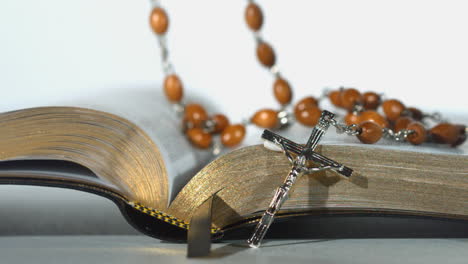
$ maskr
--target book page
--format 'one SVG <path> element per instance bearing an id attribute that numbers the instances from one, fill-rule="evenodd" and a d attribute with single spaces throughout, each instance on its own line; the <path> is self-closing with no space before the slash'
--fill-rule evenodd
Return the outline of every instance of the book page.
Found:
<path id="1" fill-rule="evenodd" d="M 136 88 L 132 89 L 122 89 L 101 91 L 94 94 L 75 95 L 74 97 L 60 98 L 48 101 L 41 98 L 35 102 L 22 106 L 21 108 L 37 107 L 44 106 L 63 106 L 89 108 L 110 113 L 121 117 L 127 119 L 146 132 L 153 142 L 157 145 L 162 156 L 167 170 L 169 189 L 169 201 L 171 201 L 184 185 L 202 168 L 213 158 L 211 150 L 199 150 L 191 146 L 190 142 L 186 138 L 181 129 L 181 121 L 173 110 L 171 105 L 157 87 L 151 88 Z"/>
<path id="2" fill-rule="evenodd" d="M 124 118 L 134 123 L 146 132 L 158 147 L 163 157 L 167 170 L 169 189 L 169 201 L 171 201 L 184 185 L 202 168 L 211 160 L 213 156 L 209 150 L 199 150 L 191 146 L 190 142 L 186 138 L 181 129 L 182 122 L 170 105 L 160 92 L 155 89 L 137 89 L 133 90 L 125 89 L 127 90 L 116 91 L 110 96 L 103 95 L 92 98 L 86 98 L 80 99 L 74 102 L 63 102 L 69 106 L 75 106 L 89 108 L 111 113 Z"/>

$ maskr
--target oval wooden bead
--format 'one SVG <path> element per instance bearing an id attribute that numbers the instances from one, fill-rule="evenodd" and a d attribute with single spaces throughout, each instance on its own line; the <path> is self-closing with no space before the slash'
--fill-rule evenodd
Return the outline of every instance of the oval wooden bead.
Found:
<path id="1" fill-rule="evenodd" d="M 262 26 L 263 22 L 263 15 L 261 9 L 258 5 L 254 3 L 250 3 L 246 8 L 245 13 L 245 19 L 249 28 L 254 31 L 258 31 Z"/>
<path id="2" fill-rule="evenodd" d="M 212 140 L 212 135 L 204 131 L 200 128 L 189 128 L 186 133 L 191 143 L 200 148 L 204 149 L 210 147 Z"/>
<path id="3" fill-rule="evenodd" d="M 318 102 L 314 97 L 310 96 L 309 96 L 302 99 L 298 102 L 296 104 L 294 108 L 294 111 L 296 115 L 301 111 L 302 111 L 308 108 L 313 108 L 318 107 Z"/>
<path id="4" fill-rule="evenodd" d="M 277 115 L 278 115 L 277 111 L 270 109 L 263 109 L 256 112 L 251 119 L 251 122 L 256 125 L 263 128 L 272 128 L 276 127 L 278 123 L 278 119 Z"/>
<path id="5" fill-rule="evenodd" d="M 292 91 L 290 86 L 288 82 L 282 78 L 278 78 L 274 83 L 273 88 L 275 97 L 280 104 L 284 105 L 290 103 L 292 98 Z"/>
<path id="6" fill-rule="evenodd" d="M 182 99 L 183 95 L 183 85 L 180 79 L 177 75 L 173 74 L 166 76 L 164 83 L 164 90 L 165 94 L 169 101 L 174 102 L 178 102 Z"/>
<path id="7" fill-rule="evenodd" d="M 212 119 L 214 121 L 215 125 L 213 132 L 214 133 L 219 133 L 223 131 L 229 124 L 229 120 L 225 115 L 221 114 L 217 114 L 213 116 Z"/>
<path id="8" fill-rule="evenodd" d="M 414 107 L 410 107 L 406 109 L 406 110 L 413 119 L 418 121 L 422 120 L 424 116 L 422 111 Z"/>
<path id="9" fill-rule="evenodd" d="M 432 138 L 432 140 L 436 142 L 436 143 L 449 144 L 453 145 L 452 144 L 456 143 L 459 137 L 460 131 L 455 125 L 448 123 L 442 123 L 435 126 L 430 130 L 430 134 Z"/>
<path id="10" fill-rule="evenodd" d="M 412 122 L 405 128 L 414 132 L 407 136 L 407 141 L 414 145 L 418 145 L 421 144 L 426 141 L 427 135 L 426 129 L 424 127 L 420 122 Z"/>
<path id="11" fill-rule="evenodd" d="M 382 103 L 382 108 L 385 114 L 390 121 L 394 121 L 400 117 L 402 113 L 405 109 L 405 107 L 399 100 L 391 99 L 392 100 L 387 100 Z"/>
<path id="12" fill-rule="evenodd" d="M 264 42 L 262 42 L 258 44 L 257 49 L 257 57 L 261 64 L 267 67 L 271 67 L 275 64 L 276 60 L 276 57 L 273 48 L 268 44 Z"/>
<path id="13" fill-rule="evenodd" d="M 230 125 L 224 129 L 221 135 L 221 140 L 222 144 L 228 147 L 232 147 L 238 145 L 244 139 L 246 131 L 244 126 L 239 124 L 235 125 Z"/>
<path id="14" fill-rule="evenodd" d="M 314 126 L 317 124 L 322 112 L 318 107 L 310 107 L 300 111 L 296 112 L 295 115 L 297 121 L 306 126 Z"/>
<path id="15" fill-rule="evenodd" d="M 462 144 L 466 141 L 467 137 L 466 126 L 464 125 L 455 125 L 459 131 L 459 135 L 457 141 L 456 141 L 450 146 L 455 147 Z"/>
<path id="16" fill-rule="evenodd" d="M 381 102 L 381 100 L 380 95 L 374 92 L 367 92 L 362 95 L 363 103 L 364 108 L 369 110 L 373 110 L 377 109 Z"/>
<path id="17" fill-rule="evenodd" d="M 361 103 L 362 103 L 362 97 L 361 93 L 357 90 L 353 88 L 349 88 L 342 91 L 340 101 L 341 107 L 345 108 L 351 111 L 356 104 Z"/>
<path id="18" fill-rule="evenodd" d="M 378 142 L 382 136 L 383 132 L 382 127 L 375 123 L 375 122 L 370 121 L 366 121 L 359 124 L 360 134 L 356 137 L 363 143 L 368 144 L 372 144 Z"/>
<path id="19" fill-rule="evenodd" d="M 360 119 L 361 121 L 360 115 L 353 112 L 349 112 L 345 117 L 344 120 L 347 126 L 348 125 L 357 124 L 361 123 Z"/>
<path id="20" fill-rule="evenodd" d="M 169 20 L 167 14 L 164 9 L 160 8 L 161 7 L 157 7 L 152 10 L 150 17 L 150 24 L 152 28 L 155 33 L 161 35 L 166 33 L 169 25 Z"/>
<path id="21" fill-rule="evenodd" d="M 361 122 L 367 121 L 371 121 L 376 123 L 383 128 L 387 128 L 389 127 L 389 123 L 388 122 L 385 118 L 377 112 L 372 110 L 369 110 L 361 112 L 360 117 Z"/>
<path id="22" fill-rule="evenodd" d="M 196 127 L 201 127 L 204 121 L 208 120 L 208 116 L 205 110 L 201 105 L 197 104 L 187 104 L 185 108 L 184 120 L 191 123 Z"/>
<path id="23" fill-rule="evenodd" d="M 406 129 L 409 124 L 413 122 L 413 119 L 409 117 L 403 116 L 401 117 L 400 117 L 395 121 L 394 126 L 393 128 L 394 132 L 398 132 L 403 129 Z"/>
<path id="24" fill-rule="evenodd" d="M 329 93 L 328 96 L 332 104 L 337 107 L 342 107 L 341 100 L 341 95 L 342 91 L 340 90 L 334 90 Z"/>

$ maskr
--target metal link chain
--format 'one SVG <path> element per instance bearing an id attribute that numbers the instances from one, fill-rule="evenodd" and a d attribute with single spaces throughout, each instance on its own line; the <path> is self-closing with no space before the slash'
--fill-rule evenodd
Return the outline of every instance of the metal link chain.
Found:
<path id="1" fill-rule="evenodd" d="M 331 126 L 332 125 L 336 128 L 336 132 L 339 134 L 343 134 L 344 133 L 348 135 L 355 136 L 360 134 L 360 130 L 358 126 L 359 125 L 354 124 L 350 125 L 349 126 L 343 123 L 338 122 L 336 119 L 333 119 L 329 122 L 331 122 Z"/>
<path id="2" fill-rule="evenodd" d="M 160 47 L 161 59 L 161 64 L 165 75 L 173 74 L 174 72 L 174 68 L 172 64 L 169 59 L 169 50 L 167 46 L 167 41 L 165 37 L 166 36 L 157 36 L 158 42 Z"/>
<path id="3" fill-rule="evenodd" d="M 413 130 L 403 129 L 397 132 L 395 132 L 392 130 L 388 128 L 384 128 L 383 131 L 384 138 L 385 137 L 400 142 L 405 141 L 407 137 L 416 132 Z"/>

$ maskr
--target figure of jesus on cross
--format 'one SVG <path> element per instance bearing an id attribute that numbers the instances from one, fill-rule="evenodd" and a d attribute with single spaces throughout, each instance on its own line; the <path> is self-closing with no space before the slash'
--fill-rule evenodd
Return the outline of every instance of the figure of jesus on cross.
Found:
<path id="1" fill-rule="evenodd" d="M 284 202 L 287 200 L 289 191 L 300 175 L 305 174 L 310 174 L 316 172 L 330 169 L 344 176 L 349 177 L 353 174 L 353 170 L 314 151 L 322 137 L 328 129 L 334 119 L 334 114 L 325 110 L 322 113 L 317 125 L 313 129 L 311 134 L 305 146 L 296 143 L 267 130 L 262 134 L 262 138 L 265 139 L 265 146 L 270 149 L 275 150 L 282 150 L 292 165 L 291 169 L 288 175 L 282 185 L 278 187 L 268 208 L 264 213 L 261 219 L 258 223 L 251 237 L 246 241 L 251 247 L 258 248 L 268 229 L 272 223 L 275 215 L 279 210 Z M 307 167 L 307 161 L 311 161 L 319 165 L 318 167 Z M 298 155 L 294 158 L 292 154 Z"/>

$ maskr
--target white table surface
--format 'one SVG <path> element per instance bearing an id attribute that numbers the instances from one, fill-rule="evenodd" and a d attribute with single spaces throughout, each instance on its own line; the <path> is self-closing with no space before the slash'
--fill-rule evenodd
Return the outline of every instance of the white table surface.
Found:
<path id="1" fill-rule="evenodd" d="M 214 244 L 211 255 L 205 258 L 191 259 L 186 259 L 186 244 L 174 244 L 139 235 L 137 236 L 6 236 L 0 237 L 0 255 L 1 263 L 38 263 L 135 263 L 139 264 L 152 263 L 202 263 L 206 262 L 217 263 L 309 263 L 407 263 L 461 263 L 466 264 L 468 260 L 468 239 L 348 239 L 326 240 L 281 240 L 267 241 L 261 249 L 249 249 L 243 241 L 236 241 Z"/>

